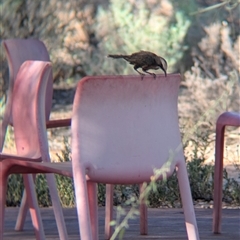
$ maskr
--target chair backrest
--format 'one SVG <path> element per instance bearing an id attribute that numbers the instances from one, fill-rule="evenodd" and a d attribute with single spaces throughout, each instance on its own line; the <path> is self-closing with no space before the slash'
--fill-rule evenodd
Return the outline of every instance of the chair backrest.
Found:
<path id="1" fill-rule="evenodd" d="M 2 130 L 0 134 L 0 151 L 2 150 L 6 131 L 8 124 L 12 124 L 11 108 L 12 104 L 12 93 L 14 84 L 18 71 L 20 67 L 25 61 L 29 60 L 50 61 L 49 55 L 44 43 L 39 40 L 35 39 L 9 39 L 4 41 L 3 39 L 2 44 L 5 50 L 9 68 L 9 84 L 7 96 L 7 101 L 2 123 L 1 122 L 0 126 Z M 53 78 L 52 74 L 49 74 L 49 79 L 46 94 L 46 117 L 48 120 L 52 105 L 53 83 Z"/>
<path id="2" fill-rule="evenodd" d="M 79 82 L 76 91 L 73 105 L 72 128 L 72 153 L 73 169 L 85 167 L 88 178 L 94 181 L 113 183 L 134 183 L 148 181 L 153 174 L 153 168 L 160 169 L 171 157 L 171 150 L 174 154 L 167 175 L 170 175 L 177 164 L 184 160 L 179 127 L 178 122 L 178 93 L 180 82 L 180 74 L 169 74 L 168 77 L 160 76 L 155 79 L 151 77 L 146 77 L 141 81 L 140 76 L 98 76 L 86 77 Z"/>
<path id="3" fill-rule="evenodd" d="M 21 156 L 30 157 L 34 158 L 43 157 L 41 149 L 44 148 L 47 155 L 48 153 L 48 148 L 46 132 L 45 107 L 45 98 L 42 96 L 45 96 L 50 73 L 51 74 L 51 62 L 35 61 L 25 61 L 20 68 L 17 74 L 13 90 L 12 116 L 14 129 L 14 134 L 17 151 L 18 155 Z"/>

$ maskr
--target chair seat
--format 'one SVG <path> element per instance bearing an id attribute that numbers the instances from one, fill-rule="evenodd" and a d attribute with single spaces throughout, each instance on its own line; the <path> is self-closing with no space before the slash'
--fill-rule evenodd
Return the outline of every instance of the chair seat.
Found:
<path id="1" fill-rule="evenodd" d="M 12 174 L 25 173 L 53 173 L 63 175 L 68 177 L 72 177 L 72 163 L 70 162 L 58 163 L 40 162 L 28 161 L 28 159 L 23 160 L 23 158 L 20 162 L 19 159 L 13 158 L 9 158 L 7 159 L 2 161 L 7 161 L 7 165 L 11 165 L 11 172 Z"/>

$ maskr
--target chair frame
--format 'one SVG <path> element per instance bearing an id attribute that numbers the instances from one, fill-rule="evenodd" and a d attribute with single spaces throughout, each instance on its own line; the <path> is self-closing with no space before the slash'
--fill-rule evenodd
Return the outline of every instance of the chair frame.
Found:
<path id="1" fill-rule="evenodd" d="M 110 150 L 106 154 L 103 160 L 100 156 L 91 158 L 87 156 L 97 156 L 94 150 L 96 147 L 98 153 L 98 145 L 94 145 L 94 139 L 90 138 L 96 133 L 87 126 L 93 126 L 94 130 L 96 121 L 96 128 L 100 133 L 96 135 L 100 150 L 102 142 L 110 143 L 109 138 L 113 141 L 115 146 L 122 143 L 121 138 L 115 132 L 114 123 L 122 130 L 126 123 L 126 132 L 133 126 L 126 121 L 124 110 L 129 103 L 121 105 L 121 100 L 131 99 L 136 93 L 141 102 L 144 98 L 154 93 L 155 101 L 163 101 L 160 109 L 164 108 L 168 114 L 172 106 L 174 113 L 172 116 L 178 121 L 177 114 L 174 109 L 177 109 L 177 93 L 180 83 L 180 75 L 171 74 L 166 78 L 160 75 L 155 79 L 146 76 L 142 82 L 138 76 L 98 76 L 86 77 L 79 82 L 76 91 L 73 106 L 72 127 L 72 157 L 74 181 L 80 232 L 81 238 L 87 240 L 98 240 L 98 217 L 97 204 L 96 183 L 117 184 L 127 184 L 140 183 L 150 180 L 150 175 L 141 175 L 140 171 L 137 176 L 132 170 L 131 166 L 125 166 L 124 180 L 119 178 L 123 173 L 121 164 L 115 171 L 111 162 L 111 167 L 106 167 L 107 156 L 111 156 L 111 161 L 120 163 L 120 160 L 113 160 L 115 156 L 119 156 L 112 148 L 107 145 Z M 181 145 L 180 134 L 178 123 L 174 122 L 173 127 L 179 131 L 173 140 L 178 142 L 177 153 L 181 155 L 181 160 L 175 162 L 185 216 L 186 227 L 189 239 L 199 239 L 199 237 L 193 205 L 186 166 Z M 158 84 L 159 81 L 163 86 L 167 86 L 168 91 L 162 93 L 160 98 L 156 89 L 160 90 L 161 87 L 148 87 L 152 84 Z M 118 110 L 114 110 L 115 108 L 121 110 L 123 118 L 117 122 L 114 121 Z M 105 132 L 110 131 L 108 140 L 102 138 L 101 131 Z M 87 142 L 90 141 L 92 148 L 90 155 Z M 168 174 L 172 174 L 174 167 L 172 164 Z M 136 108 L 143 105 L 136 103 Z M 132 120 L 131 110 L 127 110 L 130 115 Z M 172 129 L 170 135 L 174 138 Z M 128 152 L 128 148 L 124 148 L 124 151 Z M 90 136 L 86 135 L 90 130 Z M 99 163 L 105 163 L 104 167 Z M 140 137 L 145 143 L 146 140 Z M 116 92 L 121 94 L 116 96 Z M 145 111 L 142 115 L 146 116 Z M 147 88 L 151 89 L 149 93 Z M 111 115 L 110 122 L 108 120 Z M 137 92 L 140 91 L 140 96 Z M 111 130 L 108 129 L 111 125 Z M 98 123 L 100 125 L 97 129 Z M 133 85 L 128 85 L 134 83 Z"/>
<path id="2" fill-rule="evenodd" d="M 225 127 L 228 126 L 236 126 L 236 127 L 240 126 L 240 113 L 232 112 L 223 112 L 218 118 L 216 124 L 216 130 L 215 151 L 215 156 L 214 177 L 214 190 L 213 197 L 214 195 L 213 214 L 213 223 L 212 230 L 213 228 L 213 233 L 221 233 L 221 229 L 222 209 L 222 198 L 223 176 L 223 171 L 224 149 L 224 137 Z"/>
<path id="3" fill-rule="evenodd" d="M 41 97 L 46 94 L 47 86 L 51 72 L 52 71 L 50 62 L 37 61 L 26 61 L 20 68 L 16 78 L 16 82 L 13 88 L 13 103 L 11 107 L 12 121 L 14 128 L 15 141 L 18 155 L 16 156 L 4 154 L 0 153 L 0 161 L 1 179 L 0 183 L 1 191 L 0 198 L 1 202 L 0 207 L 1 220 L 0 229 L 0 239 L 3 240 L 4 216 L 4 208 L 6 197 L 7 178 L 9 174 L 16 173 L 60 173 L 68 176 L 72 176 L 71 163 L 57 164 L 51 163 L 49 160 L 48 146 L 46 133 L 45 116 L 45 98 Z M 34 183 L 32 175 L 24 174 L 24 182 L 26 186 L 27 198 L 34 227 L 36 236 L 36 239 L 45 239 L 41 218 L 37 202 Z M 53 205 L 61 209 L 57 191 L 54 185 L 51 185 L 50 191 L 55 190 L 54 198 L 52 198 Z M 59 209 L 56 215 L 56 222 L 63 220 L 62 213 Z M 65 228 L 59 230 L 60 239 L 68 239 L 65 236 Z M 48 174 L 46 178 L 51 178 L 51 184 L 55 183 L 54 176 Z M 36 133 L 30 137 L 29 133 Z M 22 119 L 18 119 L 20 115 Z M 26 130 L 26 123 L 28 127 Z"/>
<path id="4" fill-rule="evenodd" d="M 6 109 L 4 113 L 3 120 L 1 126 L 2 130 L 0 133 L 0 150 L 2 150 L 4 142 L 6 132 L 8 124 L 12 125 L 11 106 L 12 108 L 13 90 L 15 81 L 18 70 L 23 62 L 27 60 L 31 60 L 50 61 L 49 55 L 47 50 L 43 42 L 36 39 L 9 39 L 1 41 L 5 51 L 8 62 L 9 70 L 9 85 L 7 97 Z M 66 127 L 71 125 L 71 119 L 63 119 L 49 120 L 50 111 L 51 111 L 53 87 L 52 72 L 49 75 L 49 80 L 47 84 L 46 95 L 45 109 L 47 122 L 46 124 L 46 128 Z M 15 230 L 19 231 L 23 230 L 24 224 L 26 217 L 28 208 L 27 201 L 26 192 L 24 191 L 18 216 L 15 227 Z M 67 239 L 67 233 L 65 224 L 63 220 L 63 214 L 62 216 L 62 220 L 58 218 L 57 222 L 58 228 L 62 239 Z M 53 176 L 48 175 L 48 184 L 53 186 L 53 182 L 55 181 Z M 59 210 L 54 212 L 58 215 Z"/>

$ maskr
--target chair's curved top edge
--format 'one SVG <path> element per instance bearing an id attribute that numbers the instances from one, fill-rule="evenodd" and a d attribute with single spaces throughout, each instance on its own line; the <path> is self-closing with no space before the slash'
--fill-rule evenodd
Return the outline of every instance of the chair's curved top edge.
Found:
<path id="1" fill-rule="evenodd" d="M 240 112 L 236 112 L 230 111 L 231 112 L 226 111 L 228 112 L 224 112 L 218 117 L 224 117 L 222 116 L 227 117 L 233 117 L 240 118 Z"/>
<path id="2" fill-rule="evenodd" d="M 2 38 L 1 43 L 6 43 L 16 41 L 20 41 L 31 40 L 40 42 L 42 41 L 37 38 L 6 38 L 8 39 L 3 39 Z"/>
<path id="3" fill-rule="evenodd" d="M 153 76 L 149 75 L 145 75 L 142 79 L 140 75 L 95 75 L 93 76 L 86 76 L 82 78 L 79 82 L 81 85 L 84 82 L 89 80 L 90 79 L 106 80 L 109 79 L 134 79 L 143 80 L 141 81 L 147 80 L 154 79 Z M 163 79 L 176 78 L 181 79 L 181 74 L 179 73 L 171 73 L 173 74 L 168 74 L 166 78 L 164 74 L 157 74 L 155 80 L 159 79 Z"/>
<path id="4" fill-rule="evenodd" d="M 226 112 L 222 113 L 218 118 L 217 121 L 217 125 L 226 126 L 240 126 L 240 112 Z"/>

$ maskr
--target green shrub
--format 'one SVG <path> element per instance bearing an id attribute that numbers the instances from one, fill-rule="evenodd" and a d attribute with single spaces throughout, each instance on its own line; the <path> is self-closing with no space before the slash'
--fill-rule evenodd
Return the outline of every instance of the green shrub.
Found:
<path id="1" fill-rule="evenodd" d="M 173 12 L 172 6 L 169 1 L 164 13 L 164 8 L 158 4 L 155 6 L 149 7 L 146 0 L 140 3 L 135 1 L 123 1 L 111 0 L 108 8 L 106 9 L 99 7 L 98 10 L 95 23 L 92 27 L 92 32 L 94 32 L 98 43 L 97 48 L 93 49 L 87 56 L 85 51 L 82 56 L 87 60 L 84 64 L 84 68 L 89 75 L 102 74 L 129 74 L 134 72 L 131 66 L 125 62 L 120 60 L 106 59 L 107 54 L 130 54 L 137 51 L 144 50 L 152 51 L 166 59 L 168 63 L 168 71 L 170 72 L 176 70 L 175 67 L 176 63 L 181 59 L 187 47 L 183 45 L 184 38 L 188 29 L 190 22 L 184 14 L 179 11 Z"/>
<path id="2" fill-rule="evenodd" d="M 187 167 L 192 195 L 194 200 L 200 200 L 209 201 L 213 199 L 213 189 L 214 167 L 212 164 L 205 164 L 205 157 L 204 157 L 210 142 L 210 137 L 207 133 L 205 137 L 197 136 L 193 142 L 194 146 L 191 159 L 187 159 Z M 180 197 L 176 172 L 174 172 L 172 176 L 165 180 L 156 182 L 154 186 L 155 190 L 152 189 L 148 194 L 148 205 L 151 207 L 180 207 Z M 65 207 L 73 207 L 75 203 L 73 179 L 59 175 L 56 175 L 56 180 L 62 205 Z M 19 206 L 23 190 L 23 181 L 21 175 L 14 174 L 9 177 L 8 185 L 7 200 L 6 202 L 7 206 Z M 229 177 L 226 169 L 224 169 L 224 173 L 223 200 L 228 203 L 240 204 L 240 186 L 237 180 Z M 139 199 L 139 192 L 138 185 L 134 185 L 115 185 L 114 198 L 114 205 L 120 205 L 131 202 L 130 199 Z M 40 207 L 46 207 L 51 205 L 50 197 L 45 176 L 42 174 L 38 174 L 36 180 L 36 190 Z M 62 154 L 58 156 L 60 162 L 71 161 L 70 152 L 70 147 L 66 138 L 64 141 L 65 148 L 62 150 Z M 98 199 L 99 205 L 105 206 L 105 184 L 98 184 Z M 239 173 L 239 165 L 236 165 L 236 169 Z"/>
<path id="3" fill-rule="evenodd" d="M 23 191 L 23 179 L 21 175 L 17 174 L 13 174 L 9 176 L 8 181 L 7 188 L 6 201 L 6 205 L 9 206 L 19 206 L 20 204 Z"/>
<path id="4" fill-rule="evenodd" d="M 60 175 L 56 175 L 56 179 L 58 190 L 59 196 L 63 207 L 73 207 L 75 204 L 74 185 L 73 180 L 74 179 Z M 70 156 L 71 152 L 69 143 L 67 138 L 64 138 L 64 148 L 61 152 L 61 155 L 57 154 L 57 155 L 59 162 L 66 162 L 71 161 L 71 157 Z"/>

